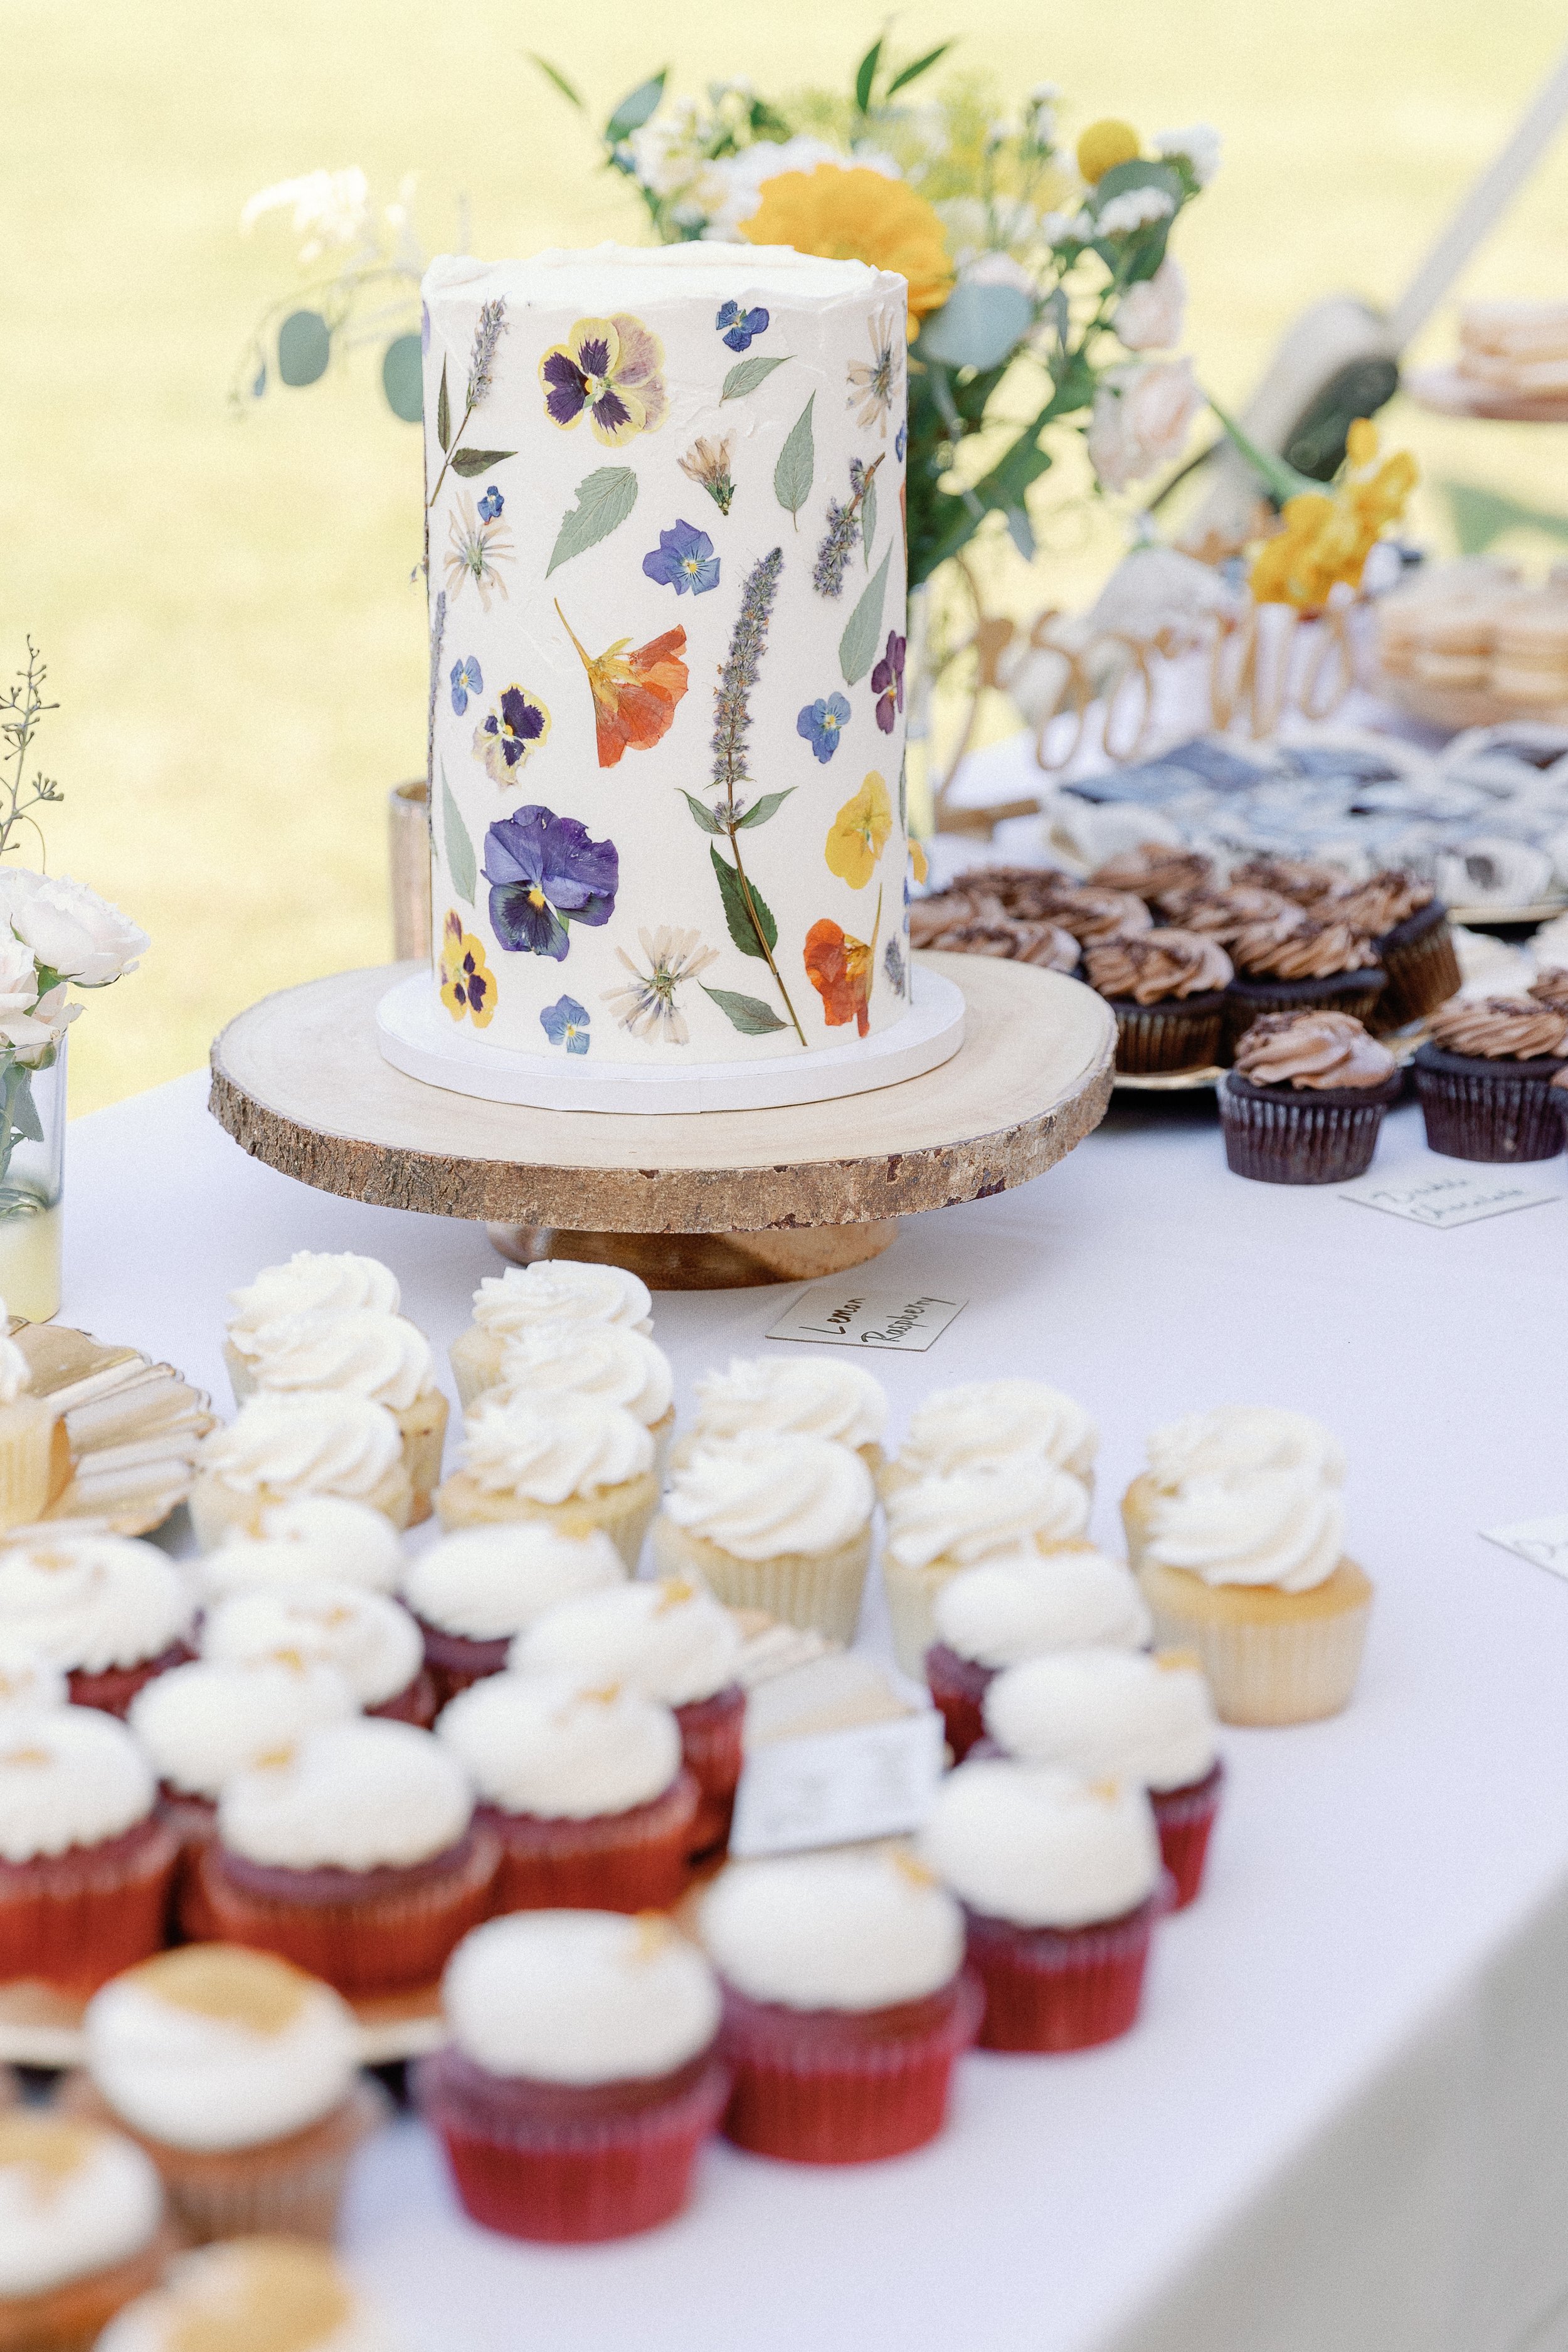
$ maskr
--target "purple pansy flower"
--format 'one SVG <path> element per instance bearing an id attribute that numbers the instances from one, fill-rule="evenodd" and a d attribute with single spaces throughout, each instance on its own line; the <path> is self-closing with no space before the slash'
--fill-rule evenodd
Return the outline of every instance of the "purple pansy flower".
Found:
<path id="1" fill-rule="evenodd" d="M 841 733 L 850 716 L 850 705 L 844 696 L 836 692 L 827 698 L 819 699 L 799 711 L 796 722 L 796 733 L 808 741 L 817 761 L 825 764 L 831 759 L 837 747 Z"/>
<path id="2" fill-rule="evenodd" d="M 902 462 L 906 453 L 908 439 L 908 428 L 907 422 L 900 424 L 895 437 L 895 454 L 898 461 Z"/>
<path id="3" fill-rule="evenodd" d="M 494 782 L 505 788 L 514 773 L 548 738 L 552 722 L 549 711 L 537 696 L 515 682 L 500 693 L 499 710 L 489 712 L 475 733 L 473 749 Z"/>
<path id="4" fill-rule="evenodd" d="M 478 512 L 481 521 L 488 523 L 498 520 L 504 509 L 504 498 L 497 486 L 492 483 L 488 485 L 478 505 Z"/>
<path id="5" fill-rule="evenodd" d="M 451 705 L 457 715 L 461 716 L 466 710 L 470 695 L 478 695 L 483 692 L 482 670 L 476 657 L 469 656 L 454 664 L 450 675 Z"/>
<path id="6" fill-rule="evenodd" d="M 646 575 L 658 583 L 673 586 L 678 594 L 704 593 L 718 585 L 721 567 L 710 536 L 679 519 L 672 530 L 659 532 L 659 548 L 644 556 L 642 568 Z"/>
<path id="7" fill-rule="evenodd" d="M 715 325 L 727 347 L 737 352 L 743 352 L 749 348 L 753 339 L 765 331 L 770 322 L 770 311 L 761 307 L 744 310 L 737 301 L 731 299 L 723 303 L 717 313 Z"/>
<path id="8" fill-rule="evenodd" d="M 872 670 L 870 682 L 873 690 L 879 697 L 875 711 L 876 722 L 881 731 L 891 734 L 895 724 L 895 715 L 903 710 L 906 638 L 889 631 L 885 654 Z"/>
<path id="9" fill-rule="evenodd" d="M 502 949 L 565 960 L 569 947 L 569 922 L 603 926 L 614 911 L 619 878 L 618 854 L 610 841 L 593 841 L 580 821 L 559 816 L 543 806 L 530 805 L 489 826 L 483 872 L 490 886 L 489 908 L 492 928 Z"/>
<path id="10" fill-rule="evenodd" d="M 571 1054 L 583 1055 L 590 1049 L 589 1012 L 569 994 L 563 994 L 555 1003 L 543 1009 L 539 1017 L 549 1042 Z"/>

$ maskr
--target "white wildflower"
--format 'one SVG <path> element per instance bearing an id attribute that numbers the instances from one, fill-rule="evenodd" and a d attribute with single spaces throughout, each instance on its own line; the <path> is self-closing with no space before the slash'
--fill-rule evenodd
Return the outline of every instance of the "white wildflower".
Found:
<path id="1" fill-rule="evenodd" d="M 322 169 L 263 188 L 248 199 L 240 215 L 241 232 L 248 232 L 258 218 L 270 212 L 292 208 L 292 227 L 302 238 L 300 259 L 307 264 L 331 247 L 349 248 L 357 245 L 365 234 L 369 206 L 368 184 L 364 172 L 355 165 L 334 173 Z"/>
<path id="2" fill-rule="evenodd" d="M 1113 197 L 1100 207 L 1098 214 L 1098 233 L 1101 236 L 1130 234 L 1143 226 L 1172 215 L 1176 209 L 1174 201 L 1166 190 L 1146 185 L 1130 189 Z"/>
<path id="3" fill-rule="evenodd" d="M 1155 136 L 1152 143 L 1156 155 L 1163 158 L 1180 158 L 1186 161 L 1199 187 L 1206 187 L 1217 173 L 1221 161 L 1221 138 L 1213 126 L 1206 123 L 1196 123 L 1184 129 L 1162 131 Z"/>

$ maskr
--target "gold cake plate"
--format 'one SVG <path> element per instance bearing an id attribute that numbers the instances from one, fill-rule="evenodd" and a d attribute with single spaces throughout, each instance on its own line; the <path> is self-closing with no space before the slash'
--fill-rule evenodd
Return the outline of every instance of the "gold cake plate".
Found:
<path id="1" fill-rule="evenodd" d="M 10 1334 L 28 1362 L 31 1391 L 63 1412 L 73 1467 L 70 1482 L 43 1517 L 46 1527 L 68 1522 L 80 1529 L 141 1537 L 161 1527 L 191 1491 L 199 1441 L 218 1423 L 207 1395 L 189 1383 L 178 1370 L 127 1346 L 108 1346 L 89 1334 L 65 1326 L 21 1323 Z"/>

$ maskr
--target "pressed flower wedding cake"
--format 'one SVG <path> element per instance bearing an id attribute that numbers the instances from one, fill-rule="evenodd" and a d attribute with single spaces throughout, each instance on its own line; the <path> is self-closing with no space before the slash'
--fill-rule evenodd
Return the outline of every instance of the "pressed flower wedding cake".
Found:
<path id="1" fill-rule="evenodd" d="M 558 1078 L 585 1080 L 601 1064 L 647 1070 L 780 1061 L 851 1045 L 866 1054 L 910 1011 L 904 775 L 906 287 L 900 277 L 789 250 L 708 245 L 542 254 L 525 263 L 437 258 L 425 279 L 434 957 L 441 1034 L 475 1062 L 474 1047 L 555 1059 Z"/>

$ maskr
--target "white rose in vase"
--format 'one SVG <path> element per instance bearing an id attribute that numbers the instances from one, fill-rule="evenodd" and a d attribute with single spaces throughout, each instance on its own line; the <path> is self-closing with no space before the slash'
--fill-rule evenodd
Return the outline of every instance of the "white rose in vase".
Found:
<path id="1" fill-rule="evenodd" d="M 1182 456 L 1194 420 L 1204 404 L 1204 396 L 1195 381 L 1189 360 L 1131 366 L 1111 372 L 1096 393 L 1088 440 L 1089 458 L 1102 487 L 1117 492 Z"/>
<path id="2" fill-rule="evenodd" d="M 32 951 L 16 939 L 0 937 L 0 1049 L 8 1049 L 17 1061 L 35 1067 L 57 1049 L 67 1027 L 81 1008 L 67 1004 L 68 986 L 63 982 L 40 998 L 37 969 Z"/>
<path id="3" fill-rule="evenodd" d="M 1113 322 L 1116 336 L 1129 351 L 1172 350 L 1182 339 L 1187 288 L 1184 271 L 1173 257 L 1167 256 L 1152 277 L 1132 286 L 1117 304 Z"/>
<path id="4" fill-rule="evenodd" d="M 6 889 L 0 896 L 0 909 L 8 914 L 13 932 L 32 950 L 39 964 L 87 989 L 108 985 L 132 971 L 151 943 L 146 934 L 117 908 L 86 886 L 69 878 L 52 879 L 17 872 L 5 877 Z"/>

